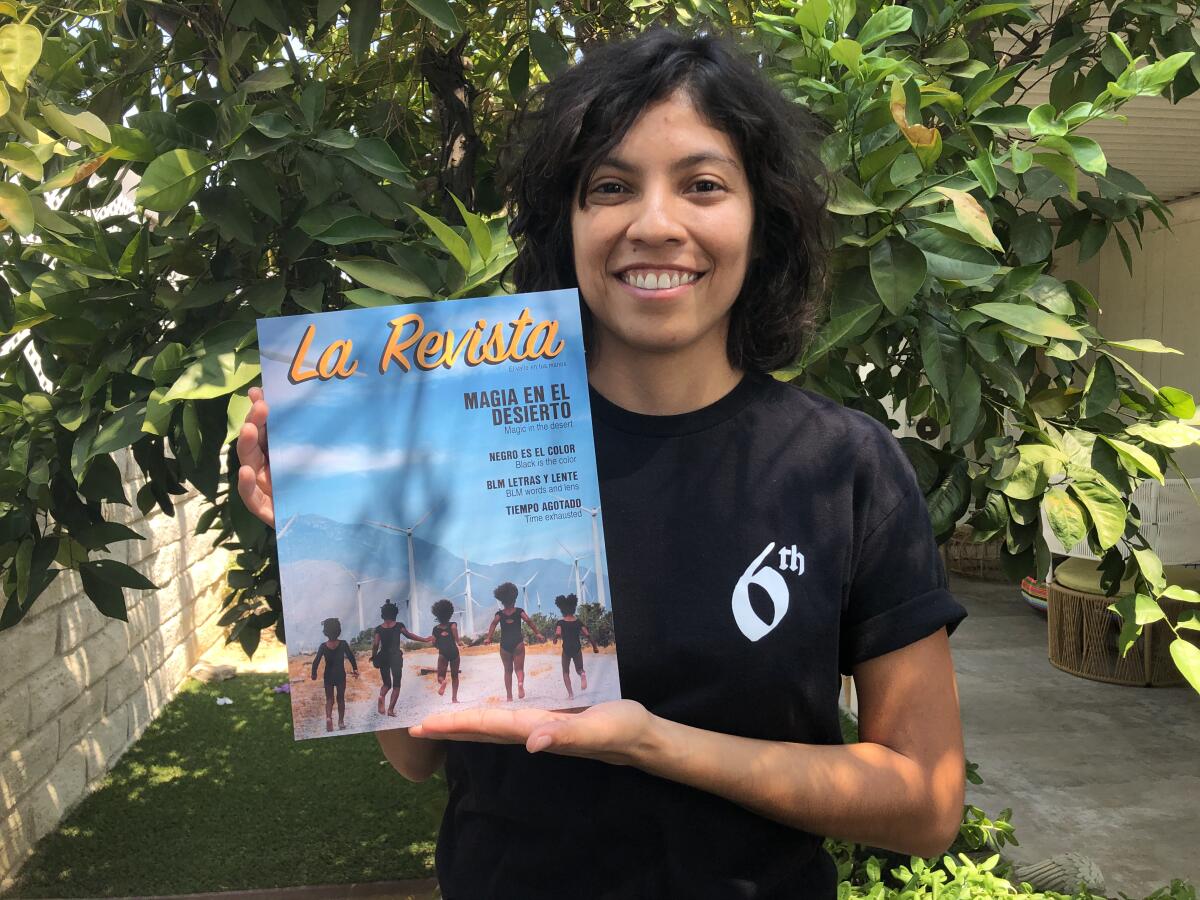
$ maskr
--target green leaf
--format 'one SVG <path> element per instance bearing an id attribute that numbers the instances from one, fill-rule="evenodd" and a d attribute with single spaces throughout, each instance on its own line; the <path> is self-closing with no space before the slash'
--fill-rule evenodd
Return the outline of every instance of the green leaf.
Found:
<path id="1" fill-rule="evenodd" d="M 833 191 L 825 206 L 828 210 L 837 214 L 849 216 L 862 216 L 876 211 L 881 208 L 865 194 L 862 189 L 844 176 L 838 175 L 834 180 Z"/>
<path id="2" fill-rule="evenodd" d="M 1120 341 L 1104 340 L 1105 344 L 1139 352 L 1181 354 L 1181 351 L 1166 346 L 1154 339 L 1132 339 Z"/>
<path id="3" fill-rule="evenodd" d="M 567 66 L 567 54 L 565 48 L 554 38 L 542 31 L 535 29 L 529 33 L 529 45 L 534 58 L 548 77 L 552 79 L 565 70 Z"/>
<path id="4" fill-rule="evenodd" d="M 398 240 L 402 237 L 400 233 L 365 216 L 354 215 L 339 219 L 322 231 L 313 235 L 314 239 L 326 244 L 337 246 L 344 244 L 368 241 L 379 241 Z"/>
<path id="5" fill-rule="evenodd" d="M 863 48 L 857 41 L 847 38 L 842 38 L 835 42 L 829 50 L 830 57 L 840 63 L 856 75 L 859 70 L 859 64 L 863 54 Z"/>
<path id="6" fill-rule="evenodd" d="M 274 66 L 265 68 L 253 73 L 240 84 L 239 88 L 247 94 L 268 91 L 276 91 L 291 84 L 293 80 L 291 75 L 285 66 Z"/>
<path id="7" fill-rule="evenodd" d="M 950 383 L 961 378 L 962 354 L 960 338 L 944 325 L 929 315 L 921 315 L 918 320 L 919 347 L 925 374 L 930 384 L 940 397 L 948 401 L 950 397 Z"/>
<path id="8" fill-rule="evenodd" d="M 1133 553 L 1139 569 L 1146 580 L 1157 592 L 1165 588 L 1166 582 L 1161 561 L 1151 549 L 1134 549 Z"/>
<path id="9" fill-rule="evenodd" d="M 26 82 L 41 56 L 43 44 L 42 34 L 38 28 L 29 24 L 9 23 L 0 28 L 0 72 L 9 85 L 22 92 L 25 88 Z"/>
<path id="10" fill-rule="evenodd" d="M 409 5 L 442 28 L 453 33 L 459 33 L 462 29 L 452 9 L 445 0 L 408 0 Z"/>
<path id="11" fill-rule="evenodd" d="M 1060 318 L 1036 307 L 1021 304 L 988 302 L 974 305 L 971 309 L 1012 326 L 1034 334 L 1074 341 L 1085 341 L 1082 335 L 1073 327 Z"/>
<path id="12" fill-rule="evenodd" d="M 851 335 L 861 334 L 863 330 L 870 327 L 882 312 L 883 307 L 875 303 L 863 303 L 845 312 L 833 317 L 818 332 L 806 349 L 802 357 L 801 364 L 807 366 L 821 358 L 833 348 Z"/>
<path id="13" fill-rule="evenodd" d="M 344 155 L 347 159 L 367 171 L 396 183 L 405 183 L 408 172 L 388 142 L 381 138 L 360 138 L 353 148 Z"/>
<path id="14" fill-rule="evenodd" d="M 356 306 L 367 308 L 393 306 L 397 304 L 398 298 L 391 294 L 371 288 L 357 288 L 343 291 L 343 295 L 347 301 Z"/>
<path id="15" fill-rule="evenodd" d="M 485 262 L 492 257 L 492 240 L 490 232 L 486 224 L 481 217 L 467 210 L 465 206 L 451 191 L 450 196 L 460 213 L 481 259 Z"/>
<path id="16" fill-rule="evenodd" d="M 507 78 L 508 87 L 514 99 L 519 100 L 523 99 L 528 89 L 530 77 L 529 65 L 530 61 L 530 52 L 528 47 L 523 47 L 515 56 L 510 66 Z"/>
<path id="17" fill-rule="evenodd" d="M 322 311 L 322 302 L 325 290 L 325 284 L 318 282 L 307 287 L 292 287 L 289 292 L 294 302 L 309 312 L 318 313 Z"/>
<path id="18" fill-rule="evenodd" d="M 205 399 L 223 396 L 237 390 L 257 378 L 260 373 L 257 350 L 249 348 L 207 353 L 187 366 L 164 397 L 164 402 L 191 399 Z"/>
<path id="19" fill-rule="evenodd" d="M 1033 153 L 1034 161 L 1060 178 L 1067 187 L 1070 198 L 1074 201 L 1078 199 L 1078 179 L 1074 163 L 1069 159 L 1054 153 Z"/>
<path id="20" fill-rule="evenodd" d="M 384 292 L 394 298 L 411 298 L 432 299 L 433 293 L 423 281 L 412 273 L 393 264 L 374 259 L 331 260 L 333 265 L 340 269 L 352 278 L 373 289 Z"/>
<path id="21" fill-rule="evenodd" d="M 1105 175 L 1107 170 L 1107 161 L 1103 150 L 1094 140 L 1076 135 L 1068 135 L 1061 137 L 1044 137 L 1039 141 L 1039 145 L 1059 152 L 1071 159 L 1083 170 L 1091 173 Z"/>
<path id="22" fill-rule="evenodd" d="M 1027 127 L 1032 136 L 1039 137 L 1044 135 L 1059 136 L 1066 135 L 1069 127 L 1067 123 L 1058 119 L 1056 110 L 1050 103 L 1043 103 L 1031 110 L 1027 118 Z"/>
<path id="23" fill-rule="evenodd" d="M 1167 597 L 1181 602 L 1195 604 L 1200 604 L 1200 592 L 1184 588 L 1177 585 L 1168 585 L 1162 591 L 1161 596 Z"/>
<path id="24" fill-rule="evenodd" d="M 1163 620 L 1165 616 L 1160 606 L 1149 596 L 1138 592 L 1134 598 L 1134 624 L 1141 626 Z"/>
<path id="25" fill-rule="evenodd" d="M 927 265 L 924 254 L 916 247 L 901 238 L 890 236 L 872 246 L 870 253 L 870 269 L 872 281 L 884 304 L 893 315 L 900 315 L 904 313 L 926 279 Z"/>
<path id="26" fill-rule="evenodd" d="M 353 58 L 357 61 L 361 61 L 368 51 L 375 32 L 380 23 L 381 7 L 381 0 L 349 0 L 349 44 Z M 413 4 L 414 8 L 421 9 L 417 4 Z"/>
<path id="27" fill-rule="evenodd" d="M 1031 211 L 1020 215 L 1010 228 L 1010 241 L 1012 250 L 1023 265 L 1029 265 L 1047 259 L 1053 250 L 1054 236 L 1050 225 L 1042 216 L 1035 212 Z"/>
<path id="28" fill-rule="evenodd" d="M 460 266 L 464 273 L 469 272 L 471 267 L 470 250 L 465 240 L 449 226 L 436 217 L 414 205 L 406 204 L 425 222 L 439 242 L 450 254 Z"/>
<path id="29" fill-rule="evenodd" d="M 278 187 L 274 177 L 263 163 L 257 160 L 236 160 L 228 164 L 229 170 L 233 176 L 236 187 L 242 191 L 249 203 L 269 217 L 278 224 L 282 224 L 282 213 Z"/>
<path id="30" fill-rule="evenodd" d="M 1128 433 L 1160 446 L 1176 449 L 1188 446 L 1200 440 L 1200 430 L 1177 422 L 1160 422 L 1152 424 L 1139 423 L 1126 427 Z"/>
<path id="31" fill-rule="evenodd" d="M 0 152 L 0 161 L 13 170 L 34 181 L 41 181 L 43 177 L 43 164 L 27 146 L 14 142 L 9 142 Z"/>
<path id="32" fill-rule="evenodd" d="M 971 482 L 966 470 L 966 463 L 960 460 L 949 469 L 943 479 L 926 498 L 934 535 L 944 534 L 953 528 L 969 503 Z"/>
<path id="33" fill-rule="evenodd" d="M 153 211 L 164 213 L 174 212 L 190 201 L 202 185 L 208 169 L 212 164 L 208 159 L 198 152 L 182 149 L 176 149 L 163 154 L 150 163 L 145 172 L 135 194 L 135 203 Z"/>
<path id="34" fill-rule="evenodd" d="M 128 446 L 143 436 L 141 428 L 146 408 L 146 402 L 136 402 L 124 406 L 106 420 L 93 441 L 88 452 L 88 457 L 111 453 Z"/>
<path id="35" fill-rule="evenodd" d="M 1156 394 L 1156 403 L 1163 411 L 1177 418 L 1186 420 L 1192 418 L 1196 412 L 1196 405 L 1193 396 L 1188 392 L 1169 386 L 1163 386 Z"/>
<path id="36" fill-rule="evenodd" d="M 933 228 L 925 228 L 909 236 L 908 241 L 920 248 L 925 255 L 930 273 L 938 278 L 970 284 L 983 282 L 995 274 L 999 266 L 992 254 L 983 247 L 962 242 Z"/>
<path id="37" fill-rule="evenodd" d="M 8 182 L 0 182 L 0 215 L 13 229 L 17 233 L 23 236 L 27 236 L 33 233 L 36 223 L 35 211 L 29 194 L 18 185 Z"/>
<path id="38" fill-rule="evenodd" d="M 1115 545 L 1124 533 L 1127 511 L 1123 502 L 1111 489 L 1095 481 L 1073 481 L 1069 487 L 1088 511 L 1094 524 L 1100 548 L 1106 550 Z"/>
<path id="39" fill-rule="evenodd" d="M 966 164 L 979 181 L 989 199 L 995 196 L 999 187 L 990 153 L 985 150 L 978 157 L 968 160 Z"/>
<path id="40" fill-rule="evenodd" d="M 867 21 L 857 35 L 858 42 L 865 50 L 891 36 L 908 30 L 911 26 L 913 14 L 912 9 L 897 5 L 887 5 L 875 12 Z"/>
<path id="41" fill-rule="evenodd" d="M 1170 644 L 1170 652 L 1173 660 L 1178 669 L 1196 692 L 1200 694 L 1200 649 L 1188 641 L 1182 638 L 1177 638 Z"/>
<path id="42" fill-rule="evenodd" d="M 972 366 L 968 365 L 963 368 L 962 376 L 952 396 L 950 431 L 950 446 L 955 447 L 960 446 L 968 441 L 972 435 L 979 417 L 981 386 L 978 374 Z"/>
<path id="43" fill-rule="evenodd" d="M 1107 357 L 1099 356 L 1086 381 L 1083 395 L 1082 414 L 1085 419 L 1098 415 L 1106 410 L 1117 397 L 1117 389 L 1116 374 L 1111 362 Z"/>
<path id="44" fill-rule="evenodd" d="M 1042 499 L 1041 506 L 1055 535 L 1065 548 L 1071 549 L 1087 535 L 1087 522 L 1084 510 L 1064 489 L 1056 487 L 1050 489 Z"/>
<path id="45" fill-rule="evenodd" d="M 1156 460 L 1144 450 L 1132 444 L 1101 434 L 1100 438 L 1115 449 L 1119 456 L 1133 467 L 1156 479 L 1161 484 L 1165 484 L 1164 477 Z"/>

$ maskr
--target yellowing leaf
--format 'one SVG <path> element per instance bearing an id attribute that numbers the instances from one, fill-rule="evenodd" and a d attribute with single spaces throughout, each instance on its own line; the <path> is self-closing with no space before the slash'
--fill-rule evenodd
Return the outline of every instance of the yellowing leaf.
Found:
<path id="1" fill-rule="evenodd" d="M 0 215 L 18 233 L 24 236 L 32 233 L 35 226 L 35 214 L 29 194 L 22 188 L 9 182 L 0 183 Z"/>
<path id="2" fill-rule="evenodd" d="M 933 189 L 942 194 L 952 201 L 959 222 L 967 232 L 980 244 L 1000 252 L 1005 250 L 996 237 L 986 213 L 976 199 L 967 192 L 946 187 L 938 186 Z"/>
<path id="3" fill-rule="evenodd" d="M 24 90 L 28 78 L 40 58 L 43 42 L 42 34 L 35 26 L 27 24 L 9 23 L 0 28 L 0 73 L 8 83 L 18 90 Z"/>

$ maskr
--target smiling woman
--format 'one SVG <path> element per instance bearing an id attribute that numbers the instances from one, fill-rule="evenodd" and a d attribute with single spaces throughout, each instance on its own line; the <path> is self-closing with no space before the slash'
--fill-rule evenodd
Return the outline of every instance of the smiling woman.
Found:
<path id="1" fill-rule="evenodd" d="M 445 898 L 676 897 L 833 898 L 837 872 L 821 841 L 823 835 L 928 857 L 947 849 L 960 823 L 965 763 L 948 638 L 966 613 L 948 591 L 921 490 L 895 438 L 872 418 L 771 378 L 767 372 L 795 361 L 821 296 L 827 246 L 822 169 L 811 147 L 818 136 L 812 121 L 721 40 L 660 31 L 598 49 L 538 91 L 518 125 L 506 181 L 519 252 L 512 274 L 520 292 L 578 287 L 588 323 L 588 369 L 615 628 L 620 632 L 622 698 L 575 713 L 487 709 L 430 717 L 415 728 L 378 733 L 383 752 L 402 775 L 422 781 L 444 765 L 450 793 L 437 848 L 438 879 Z M 271 521 L 270 478 L 265 453 L 266 406 L 257 395 L 239 442 L 239 486 L 249 507 Z M 856 676 L 861 742 L 843 746 L 837 702 L 841 674 Z"/>

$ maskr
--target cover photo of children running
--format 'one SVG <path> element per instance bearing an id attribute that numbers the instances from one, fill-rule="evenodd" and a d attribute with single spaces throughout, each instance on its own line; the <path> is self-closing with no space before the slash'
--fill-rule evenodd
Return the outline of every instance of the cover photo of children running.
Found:
<path id="1" fill-rule="evenodd" d="M 264 395 L 271 409 L 271 465 L 295 735 L 297 739 L 409 726 L 448 706 L 568 709 L 621 698 L 577 290 L 343 310 L 259 320 L 259 343 Z M 573 612 L 551 598 L 576 597 Z M 582 640 L 594 648 L 585 671 Z M 322 628 L 337 620 L 336 638 Z"/>

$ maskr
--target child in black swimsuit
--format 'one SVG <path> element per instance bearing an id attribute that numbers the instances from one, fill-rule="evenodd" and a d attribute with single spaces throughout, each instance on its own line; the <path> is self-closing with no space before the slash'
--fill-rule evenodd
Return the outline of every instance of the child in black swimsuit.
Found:
<path id="1" fill-rule="evenodd" d="M 378 698 L 377 708 L 380 715 L 384 714 L 384 701 L 389 688 L 392 693 L 386 714 L 394 717 L 396 705 L 400 690 L 403 667 L 403 651 L 400 645 L 403 636 L 418 642 L 432 643 L 433 638 L 415 635 L 402 623 L 397 623 L 398 607 L 389 598 L 381 608 L 382 624 L 376 627 L 374 633 L 371 658 L 373 663 L 380 671 L 382 684 Z"/>
<path id="2" fill-rule="evenodd" d="M 312 662 L 311 680 L 315 680 L 321 659 L 325 659 L 324 686 L 326 701 L 326 732 L 333 731 L 332 712 L 335 696 L 338 710 L 338 730 L 344 730 L 346 674 L 344 664 L 346 660 L 350 662 L 355 679 L 359 677 L 355 656 L 348 643 L 340 639 L 341 628 L 340 621 L 336 618 L 328 618 L 322 622 L 322 630 L 328 640 L 321 644 Z"/>
<path id="3" fill-rule="evenodd" d="M 447 599 L 442 599 L 433 604 L 431 611 L 439 623 L 432 630 L 433 641 L 439 652 L 437 668 L 438 690 L 439 696 L 444 695 L 446 684 L 446 674 L 449 667 L 452 690 L 452 703 L 457 703 L 459 681 L 460 659 L 459 647 L 461 644 L 456 623 L 451 621 L 454 611 L 453 603 Z"/>
<path id="4" fill-rule="evenodd" d="M 518 697 L 524 699 L 524 667 L 525 647 L 522 630 L 522 622 L 528 623 L 537 640 L 545 640 L 532 621 L 522 608 L 515 606 L 519 590 L 512 582 L 505 582 L 495 589 L 494 596 L 502 605 L 502 609 L 495 614 L 486 636 L 485 643 L 491 643 L 493 634 L 499 623 L 501 630 L 500 654 L 504 667 L 504 676 L 507 700 L 512 702 L 512 676 L 515 668 L 518 681 Z"/>
<path id="5" fill-rule="evenodd" d="M 587 690 L 587 681 L 580 638 L 581 634 L 590 644 L 594 653 L 598 653 L 598 648 L 586 626 L 574 616 L 578 602 L 575 594 L 560 595 L 555 598 L 555 604 L 563 614 L 563 618 L 556 623 L 554 641 L 556 645 L 561 637 L 563 644 L 561 660 L 563 681 L 566 687 L 568 699 L 575 699 L 570 674 L 570 664 L 574 661 L 575 668 L 580 677 L 581 690 Z"/>

